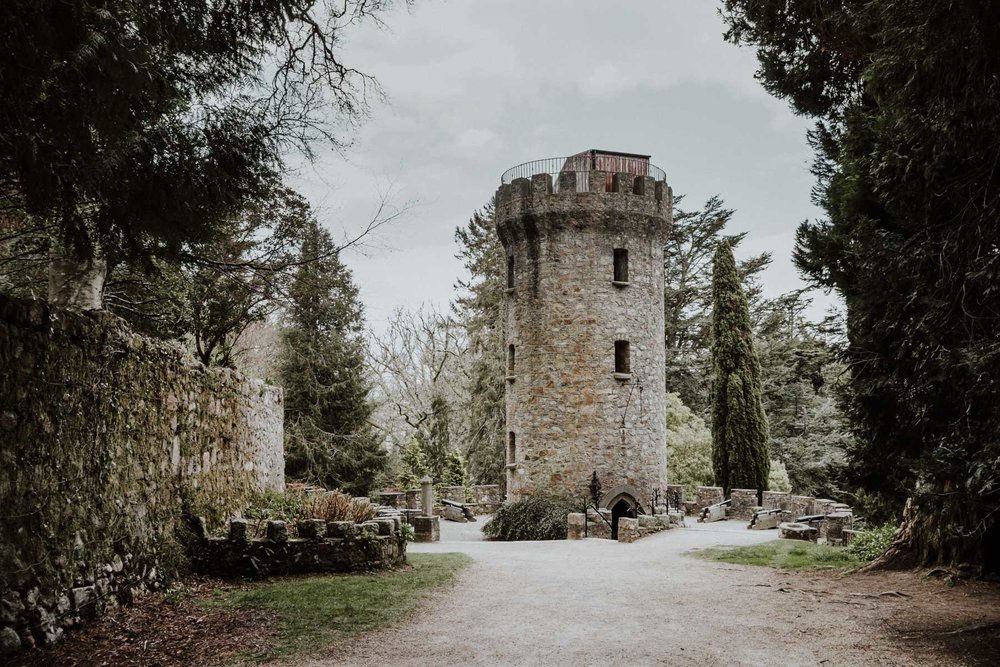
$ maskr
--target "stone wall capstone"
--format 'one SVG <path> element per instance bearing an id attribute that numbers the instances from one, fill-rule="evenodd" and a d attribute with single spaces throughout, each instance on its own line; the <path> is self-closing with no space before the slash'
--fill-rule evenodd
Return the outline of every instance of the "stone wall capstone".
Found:
<path id="1" fill-rule="evenodd" d="M 283 488 L 283 402 L 281 390 L 229 370 L 208 369 L 188 359 L 174 346 L 136 335 L 117 317 L 101 311 L 78 313 L 0 295 L 0 590 L 0 630 L 8 639 L 15 633 L 23 648 L 58 640 L 63 630 L 95 615 L 118 600 L 128 600 L 135 589 L 163 585 L 183 562 L 184 517 L 204 513 L 215 523 L 244 506 L 249 498 L 262 490 Z"/>

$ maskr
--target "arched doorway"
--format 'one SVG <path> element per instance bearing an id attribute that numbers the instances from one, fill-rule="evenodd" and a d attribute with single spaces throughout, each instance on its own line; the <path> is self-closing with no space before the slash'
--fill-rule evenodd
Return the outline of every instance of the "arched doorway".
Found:
<path id="1" fill-rule="evenodd" d="M 617 540 L 618 536 L 619 519 L 623 517 L 636 518 L 635 506 L 622 496 L 610 509 L 612 518 L 611 527 L 611 538 Z"/>
<path id="2" fill-rule="evenodd" d="M 644 511 L 637 499 L 638 494 L 636 490 L 629 486 L 618 486 L 606 493 L 600 501 L 600 507 L 610 509 L 612 518 L 611 525 L 611 538 L 617 540 L 619 520 L 623 517 L 635 518 Z"/>

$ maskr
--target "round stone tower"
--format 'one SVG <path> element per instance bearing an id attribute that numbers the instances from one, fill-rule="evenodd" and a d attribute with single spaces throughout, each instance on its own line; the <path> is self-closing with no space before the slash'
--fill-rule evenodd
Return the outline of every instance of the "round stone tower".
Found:
<path id="1" fill-rule="evenodd" d="M 595 471 L 602 488 L 601 506 L 650 513 L 654 494 L 666 485 L 666 455 L 663 243 L 671 221 L 672 194 L 661 170 L 649 164 L 648 156 L 590 151 L 572 157 L 526 163 L 505 172 L 497 194 L 496 217 L 498 234 L 507 254 L 507 320 L 506 436 L 508 500 L 516 500 L 541 491 L 582 500 L 590 494 L 589 485 Z"/>

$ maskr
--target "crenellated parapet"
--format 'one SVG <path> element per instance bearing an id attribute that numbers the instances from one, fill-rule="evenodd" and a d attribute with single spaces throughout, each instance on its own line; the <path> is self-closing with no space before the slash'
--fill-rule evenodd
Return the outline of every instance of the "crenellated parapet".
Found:
<path id="1" fill-rule="evenodd" d="M 600 221 L 600 213 L 648 217 L 650 224 L 659 225 L 662 233 L 666 233 L 672 220 L 672 190 L 666 182 L 649 176 L 593 170 L 589 171 L 564 171 L 557 174 L 555 180 L 552 174 L 542 173 L 526 178 L 515 178 L 510 184 L 501 184 L 496 197 L 496 217 L 500 234 L 504 236 L 504 227 L 520 217 L 547 214 L 564 214 L 583 209 L 598 216 L 589 218 Z"/>

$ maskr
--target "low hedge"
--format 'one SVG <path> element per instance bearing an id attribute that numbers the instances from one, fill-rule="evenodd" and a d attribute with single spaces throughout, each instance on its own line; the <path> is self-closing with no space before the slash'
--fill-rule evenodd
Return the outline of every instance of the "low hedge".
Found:
<path id="1" fill-rule="evenodd" d="M 483 527 L 483 532 L 487 539 L 502 541 L 528 541 L 565 539 L 567 532 L 567 517 L 570 512 L 579 511 L 571 501 L 561 498 L 541 496 L 534 496 L 520 501 L 504 503 Z"/>

